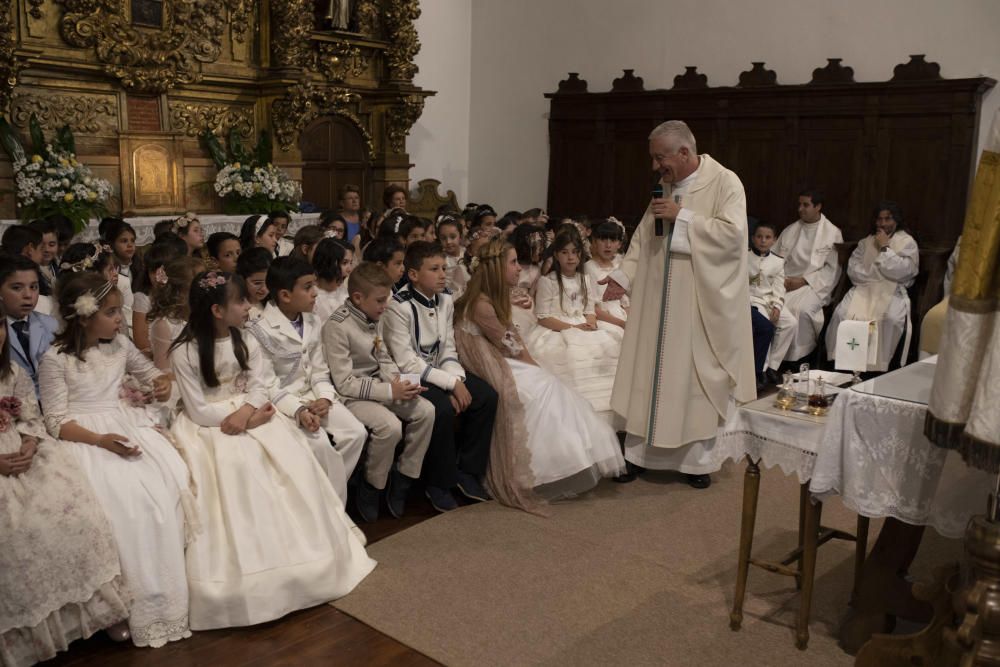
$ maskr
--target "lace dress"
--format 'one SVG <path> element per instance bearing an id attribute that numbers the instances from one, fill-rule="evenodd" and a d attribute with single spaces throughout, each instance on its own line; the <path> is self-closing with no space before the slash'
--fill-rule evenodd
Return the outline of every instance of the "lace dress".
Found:
<path id="1" fill-rule="evenodd" d="M 169 356 L 168 351 L 171 345 L 184 328 L 185 324 L 183 320 L 170 317 L 158 317 L 150 323 L 150 338 L 153 354 L 153 361 L 156 367 L 165 372 L 170 372 Z"/>
<path id="2" fill-rule="evenodd" d="M 615 477 L 625 469 L 616 433 L 597 415 L 586 401 L 547 370 L 533 363 L 516 331 L 500 322 L 493 307 L 487 299 L 481 298 L 474 308 L 471 318 L 456 322 L 456 341 L 462 365 L 498 389 L 500 395 L 487 480 L 496 498 L 505 504 L 530 509 L 540 496 L 551 498 L 574 495 L 592 488 L 601 477 Z"/>
<path id="3" fill-rule="evenodd" d="M 470 278 L 470 274 L 467 268 L 460 258 L 449 255 L 446 258 L 446 286 L 456 300 L 462 295 Z"/>
<path id="4" fill-rule="evenodd" d="M 170 641 L 190 636 L 188 625 L 188 593 L 184 567 L 185 507 L 192 508 L 187 467 L 170 441 L 161 433 L 143 409 L 130 407 L 119 398 L 123 378 L 127 373 L 146 385 L 162 374 L 123 334 L 110 341 L 85 351 L 83 360 L 50 347 L 40 365 L 39 376 L 45 424 L 50 434 L 57 438 L 64 423 L 71 421 L 94 433 L 118 433 L 143 452 L 137 457 L 125 458 L 97 446 L 64 440 L 58 443 L 72 453 L 85 473 L 112 528 L 125 581 L 132 595 L 129 624 L 135 645 L 159 647 Z"/>
<path id="5" fill-rule="evenodd" d="M 593 285 L 598 296 L 604 293 L 606 286 L 597 284 L 620 267 L 623 257 L 620 253 L 613 258 L 611 267 L 604 268 L 596 262 L 593 258 L 585 263 L 584 270 Z M 608 301 L 600 300 L 601 309 L 613 316 L 626 321 L 628 316 L 627 309 L 629 305 L 627 294 L 620 299 Z"/>
<path id="6" fill-rule="evenodd" d="M 21 667 L 49 659 L 78 639 L 128 618 L 128 595 L 121 580 L 119 562 L 112 531 L 83 473 L 70 452 L 46 437 L 31 379 L 15 364 L 11 375 L 0 381 L 0 398 L 16 397 L 20 402 L 20 415 L 8 420 L 0 416 L 0 455 L 12 454 L 21 448 L 21 433 L 39 438 L 38 449 L 27 472 L 18 476 L 0 476 L 0 534 L 3 544 L 0 548 L 0 665 Z"/>
<path id="7" fill-rule="evenodd" d="M 522 264 L 517 286 L 511 289 L 512 307 L 512 321 L 515 328 L 522 340 L 527 340 L 538 326 L 534 308 L 534 301 L 537 283 L 540 276 L 540 269 L 538 265 L 532 264 Z M 526 295 L 531 298 L 531 306 L 526 308 L 519 306 L 517 302 Z"/>
<path id="8" fill-rule="evenodd" d="M 197 491 L 197 506 L 203 528 L 187 549 L 187 570 L 191 599 L 191 627 L 196 630 L 251 625 L 277 619 L 290 612 L 334 600 L 348 593 L 376 567 L 354 532 L 341 502 L 299 428 L 279 412 L 267 423 L 237 435 L 225 435 L 219 426 L 225 418 L 247 403 L 259 408 L 267 403 L 267 391 L 261 379 L 262 354 L 258 342 L 251 335 L 242 336 L 249 350 L 248 371 L 240 370 L 230 337 L 215 342 L 215 367 L 220 387 L 203 387 L 196 344 L 188 343 L 171 352 L 171 362 L 184 407 L 171 428 L 176 441 L 182 443 Z"/>
<path id="9" fill-rule="evenodd" d="M 576 328 L 569 328 L 558 332 L 539 325 L 525 337 L 529 351 L 539 364 L 548 369 L 590 402 L 591 406 L 610 422 L 612 417 L 610 399 L 619 357 L 624 329 L 612 324 L 598 321 L 598 330 L 588 331 Z M 584 287 L 577 278 L 563 279 L 561 295 L 554 271 L 538 279 L 536 291 L 535 313 L 538 319 L 553 318 L 572 325 L 585 323 L 588 314 L 593 316 L 598 299 L 592 280 L 584 275 Z"/>

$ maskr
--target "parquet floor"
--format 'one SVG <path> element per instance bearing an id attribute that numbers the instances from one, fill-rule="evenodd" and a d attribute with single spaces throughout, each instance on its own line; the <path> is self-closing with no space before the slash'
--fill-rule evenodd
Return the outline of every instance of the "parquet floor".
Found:
<path id="1" fill-rule="evenodd" d="M 439 664 L 328 605 L 319 606 L 291 614 L 277 621 L 256 626 L 194 633 L 191 638 L 156 649 L 139 649 L 129 643 L 119 644 L 110 641 L 102 631 L 87 640 L 74 642 L 68 651 L 43 664 L 47 666 L 156 667 L 175 667 L 286 666 L 391 665 L 395 667 L 422 667 Z M 427 500 L 415 490 L 408 504 L 406 516 L 400 520 L 393 519 L 387 512 L 375 524 L 360 524 L 370 544 L 436 515 Z"/>

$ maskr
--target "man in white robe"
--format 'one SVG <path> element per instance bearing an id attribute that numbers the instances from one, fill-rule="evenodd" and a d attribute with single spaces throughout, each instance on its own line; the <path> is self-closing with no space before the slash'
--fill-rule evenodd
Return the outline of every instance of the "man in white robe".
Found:
<path id="1" fill-rule="evenodd" d="M 771 252 L 785 259 L 784 269 L 786 289 L 785 310 L 799 321 L 795 336 L 785 355 L 785 360 L 794 361 L 811 353 L 816 348 L 818 336 L 824 324 L 823 308 L 830 303 L 832 293 L 841 275 L 835 244 L 843 242 L 842 232 L 822 214 L 823 197 L 817 190 L 806 190 L 799 194 L 798 210 L 800 218 L 782 231 Z"/>
<path id="2" fill-rule="evenodd" d="M 828 358 L 836 359 L 837 330 L 842 320 L 875 321 L 875 338 L 870 337 L 877 349 L 876 361 L 868 366 L 868 371 L 887 371 L 901 338 L 905 337 L 900 365 L 905 365 L 912 329 L 907 288 L 912 285 L 919 271 L 919 251 L 916 241 L 906 232 L 898 228 L 902 215 L 898 206 L 889 200 L 878 203 L 875 212 L 875 232 L 859 242 L 848 263 L 847 271 L 853 286 L 832 314 L 826 337 Z"/>
<path id="3" fill-rule="evenodd" d="M 719 469 L 722 462 L 713 450 L 716 432 L 736 402 L 752 401 L 756 396 L 747 273 L 747 221 L 744 189 L 738 177 L 707 154 L 698 155 L 694 136 L 682 121 L 667 121 L 652 131 L 649 141 L 650 154 L 664 190 L 664 197 L 653 200 L 638 226 L 622 265 L 599 284 L 608 285 L 603 299 L 612 300 L 628 294 L 632 303 L 610 404 L 627 431 L 625 458 L 643 468 L 675 470 L 685 473 L 691 486 L 705 489 L 710 483 L 709 473 Z M 662 222 L 662 235 L 656 235 L 656 218 Z"/>

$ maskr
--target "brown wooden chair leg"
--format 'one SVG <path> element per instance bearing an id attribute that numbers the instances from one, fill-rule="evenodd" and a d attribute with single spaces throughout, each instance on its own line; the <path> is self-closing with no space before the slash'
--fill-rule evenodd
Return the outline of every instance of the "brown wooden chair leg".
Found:
<path id="1" fill-rule="evenodd" d="M 809 501 L 810 496 L 809 489 L 809 482 L 800 485 L 799 513 L 798 522 L 798 546 L 800 553 L 804 545 L 806 505 Z M 797 568 L 798 574 L 795 579 L 796 587 L 800 591 L 802 587 L 802 577 L 803 561 L 800 557 L 797 562 Z"/>
<path id="2" fill-rule="evenodd" d="M 730 619 L 730 628 L 735 631 L 740 629 L 743 617 L 742 613 L 749 570 L 759 491 L 760 477 L 759 463 L 747 456 L 747 464 L 744 477 L 744 485 L 737 579 L 733 608 Z"/>
<path id="3" fill-rule="evenodd" d="M 822 503 L 818 502 L 807 501 L 805 509 L 806 514 L 804 522 L 805 533 L 803 542 L 802 565 L 802 586 L 796 628 L 796 647 L 801 650 L 805 650 L 808 646 L 809 636 L 809 621 L 816 563 L 817 546 L 822 510 Z"/>
<path id="4" fill-rule="evenodd" d="M 857 518 L 856 538 L 854 578 L 851 598 L 853 602 L 857 597 L 860 586 L 864 564 L 866 558 L 870 519 L 859 514 Z"/>

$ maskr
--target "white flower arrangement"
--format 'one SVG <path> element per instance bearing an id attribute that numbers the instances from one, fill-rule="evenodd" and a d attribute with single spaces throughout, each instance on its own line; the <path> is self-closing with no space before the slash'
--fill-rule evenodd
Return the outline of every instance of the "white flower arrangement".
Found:
<path id="1" fill-rule="evenodd" d="M 29 120 L 29 128 L 32 145 L 30 154 L 25 152 L 17 132 L 4 118 L 0 117 L 0 144 L 11 159 L 15 183 L 19 217 L 23 219 L 43 218 L 56 214 L 64 215 L 72 221 L 77 232 L 85 228 L 91 218 L 100 218 L 107 214 L 106 203 L 112 194 L 112 186 L 109 181 L 95 177 L 89 168 L 77 160 L 73 135 L 68 125 L 58 129 L 49 141 L 45 139 L 43 128 L 33 113 Z"/>
<path id="2" fill-rule="evenodd" d="M 256 166 L 235 162 L 227 164 L 217 173 L 214 186 L 216 193 L 227 200 L 241 203 L 240 212 L 266 213 L 280 210 L 297 212 L 302 195 L 301 185 L 290 178 L 286 172 L 272 163 Z"/>
<path id="3" fill-rule="evenodd" d="M 22 218 L 39 217 L 47 212 L 61 212 L 66 214 L 68 209 L 75 210 L 84 215 L 83 220 L 103 212 L 107 201 L 112 193 L 112 186 L 108 181 L 94 176 L 88 167 L 77 161 L 75 154 L 59 150 L 51 145 L 46 145 L 47 158 L 38 154 L 14 160 L 12 164 L 15 178 L 17 202 L 22 209 Z M 67 215 L 75 222 L 79 215 Z"/>

